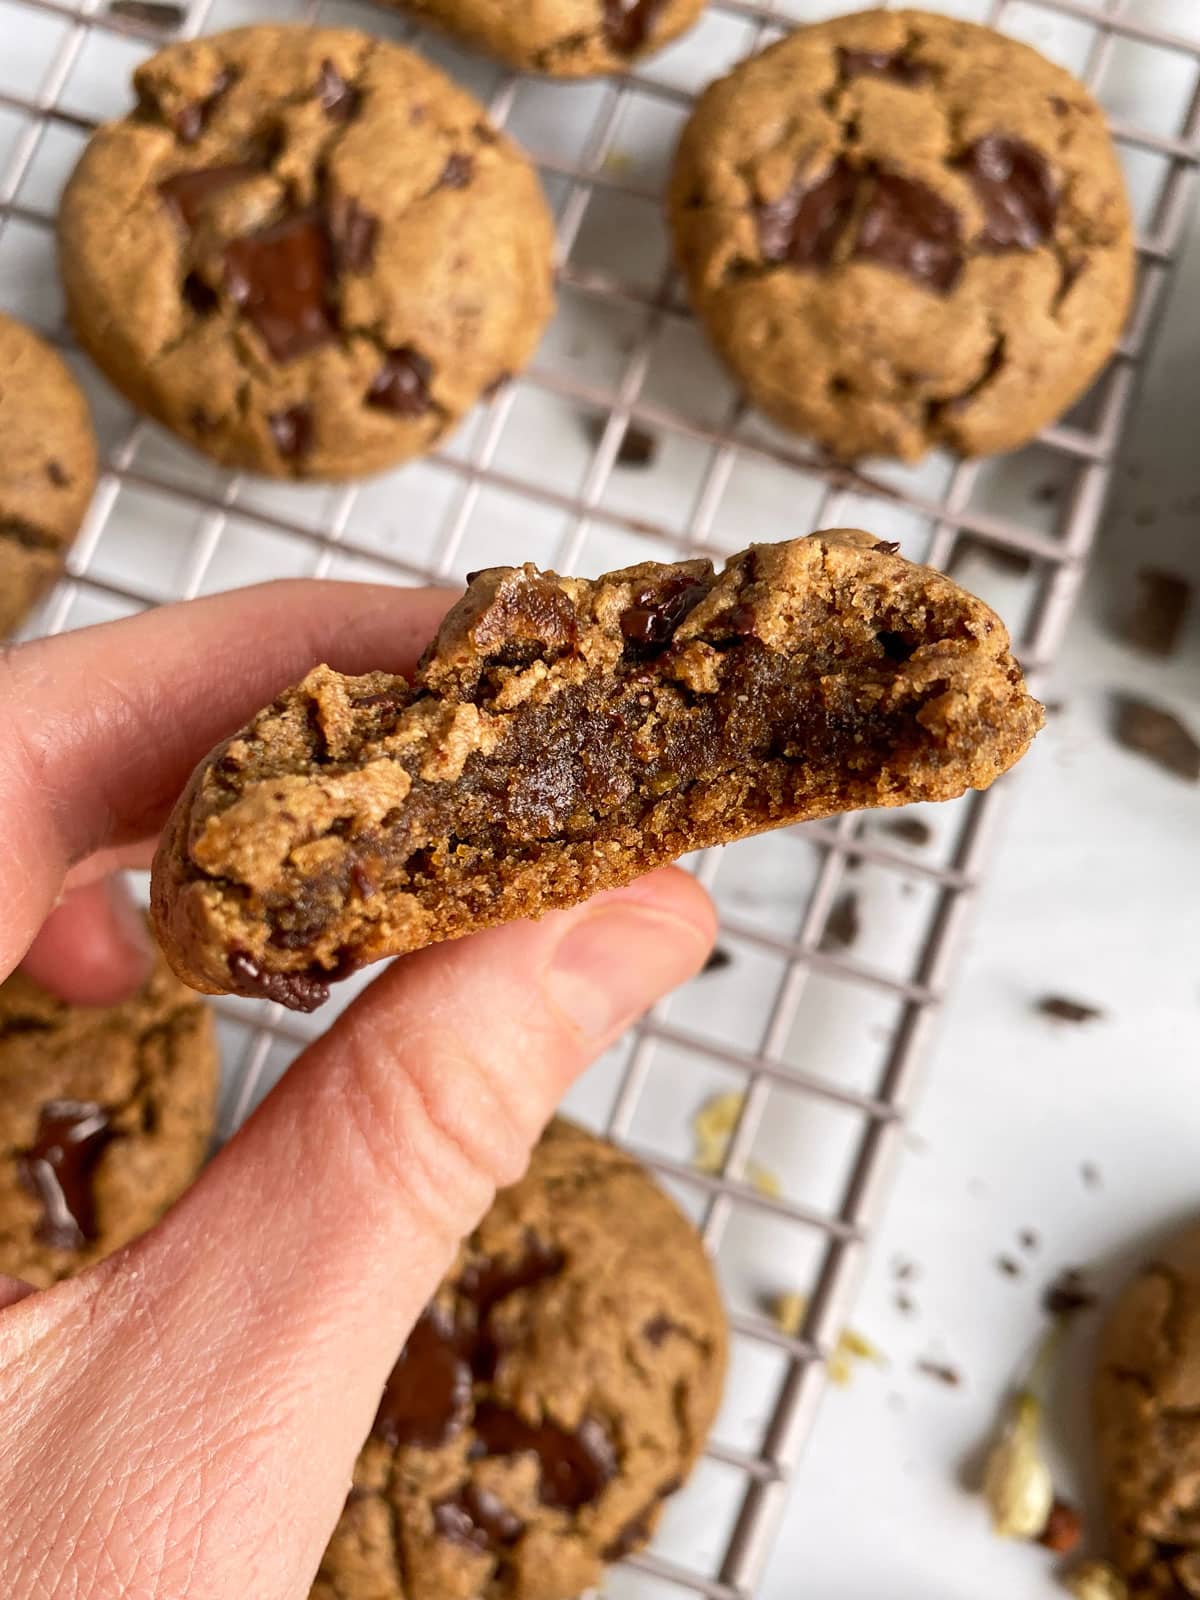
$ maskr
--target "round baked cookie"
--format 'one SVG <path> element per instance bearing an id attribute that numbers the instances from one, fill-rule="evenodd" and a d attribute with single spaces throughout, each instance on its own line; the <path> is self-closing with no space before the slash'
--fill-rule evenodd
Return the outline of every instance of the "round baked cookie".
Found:
<path id="1" fill-rule="evenodd" d="M 78 336 L 105 373 L 136 405 L 221 462 L 279 476 L 341 478 L 381 469 L 429 449 L 487 390 L 527 362 L 552 309 L 552 225 L 536 173 L 514 145 L 491 127 L 480 104 L 417 55 L 353 31 L 258 25 L 171 46 L 136 69 L 137 108 L 95 133 L 68 183 L 60 215 L 60 258 L 70 314 Z"/>
<path id="2" fill-rule="evenodd" d="M 499 1195 L 413 1332 L 385 1390 L 371 1436 L 359 1457 L 351 1493 L 316 1579 L 312 1600 L 476 1600 L 571 1600 L 597 1581 L 603 1564 L 636 1550 L 650 1538 L 665 1498 L 678 1489 L 697 1459 L 719 1403 L 726 1356 L 726 1322 L 709 1263 L 693 1227 L 639 1165 L 603 1141 L 560 1119 L 548 1128 L 522 1181 Z"/>
<path id="3" fill-rule="evenodd" d="M 82 1269 L 148 1229 L 195 1176 L 204 1158 L 213 1127 L 218 1065 L 214 1026 L 210 1009 L 173 976 L 160 956 L 148 981 L 131 1001 L 109 1008 L 73 1007 L 48 994 L 18 972 L 0 986 L 0 1271 L 42 1287 Z"/>
<path id="4" fill-rule="evenodd" d="M 1127 1579 L 1132 1600 L 1200 1597 L 1200 1519 L 1196 1507 L 1196 1486 L 1200 1472 L 1200 1224 L 1172 1239 L 1132 1280 L 1115 1305 L 1102 1336 L 1095 1379 L 1094 1407 L 1097 1448 L 1106 1501 L 1112 1559 Z"/>
<path id="5" fill-rule="evenodd" d="M 86 400 L 66 365 L 52 348 L 21 323 L 0 314 L 0 638 L 15 629 L 58 574 L 65 551 L 75 537 L 96 481 L 96 446 Z"/>
<path id="6" fill-rule="evenodd" d="M 813 436 L 843 460 L 874 452 L 914 460 L 939 442 L 971 455 L 1007 450 L 1025 441 L 1077 399 L 1113 350 L 1128 307 L 1133 274 L 1131 221 L 1121 170 L 1101 112 L 1080 83 L 1028 47 L 983 27 L 919 11 L 873 10 L 799 30 L 707 89 L 682 135 L 669 193 L 676 249 L 696 311 L 752 400 L 781 424 Z"/>
<path id="7" fill-rule="evenodd" d="M 519 69 L 562 77 L 574 77 L 623 71 L 641 56 L 660 49 L 695 24 L 707 0 L 521 0 L 520 4 L 496 4 L 494 0 L 394 0 L 407 11 L 450 32 L 471 45 Z"/>

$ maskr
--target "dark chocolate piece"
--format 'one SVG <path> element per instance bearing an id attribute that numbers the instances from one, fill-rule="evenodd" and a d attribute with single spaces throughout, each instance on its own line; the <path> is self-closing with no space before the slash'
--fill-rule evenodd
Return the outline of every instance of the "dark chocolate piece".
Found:
<path id="1" fill-rule="evenodd" d="M 114 1136 L 107 1110 L 97 1103 L 62 1100 L 47 1102 L 42 1108 L 35 1143 L 18 1156 L 18 1170 L 23 1183 L 41 1202 L 43 1214 L 37 1229 L 38 1240 L 52 1248 L 79 1250 L 97 1237 L 93 1179 L 97 1163 Z"/>
<path id="2" fill-rule="evenodd" d="M 329 998 L 328 984 L 304 972 L 282 973 L 267 972 L 244 951 L 233 950 L 228 958 L 232 992 L 255 998 L 264 998 L 302 1012 L 313 1012 Z"/>
<path id="3" fill-rule="evenodd" d="M 879 76 L 910 87 L 926 82 L 930 75 L 928 67 L 902 53 L 838 47 L 838 70 L 846 81 L 861 76 Z"/>
<path id="4" fill-rule="evenodd" d="M 1047 1287 L 1042 1296 L 1043 1309 L 1050 1315 L 1062 1318 L 1072 1317 L 1082 1311 L 1091 1309 L 1098 1304 L 1098 1295 L 1087 1284 L 1082 1272 L 1076 1268 L 1069 1268 L 1060 1273 Z"/>
<path id="5" fill-rule="evenodd" d="M 1163 658 L 1171 657 L 1176 651 L 1192 592 L 1190 583 L 1179 575 L 1154 568 L 1140 568 L 1136 575 L 1133 607 L 1123 629 L 1123 635 L 1127 642 L 1148 654 Z"/>
<path id="6" fill-rule="evenodd" d="M 355 198 L 338 195 L 331 199 L 326 208 L 326 221 L 338 268 L 343 272 L 362 274 L 369 271 L 374 262 L 379 230 L 379 219 L 359 205 Z"/>
<path id="7" fill-rule="evenodd" d="M 425 1312 L 414 1327 L 400 1357 L 389 1376 L 371 1432 L 392 1447 L 409 1446 L 431 1449 L 443 1444 L 460 1432 L 469 1417 L 472 1397 L 472 1373 L 450 1318 L 435 1306 Z"/>
<path id="8" fill-rule="evenodd" d="M 331 60 L 326 59 L 321 63 L 315 91 L 317 98 L 326 116 L 332 121 L 343 123 L 349 122 L 358 114 L 362 99 L 362 92 L 344 78 Z"/>
<path id="9" fill-rule="evenodd" d="M 1200 781 L 1200 746 L 1187 727 L 1171 712 L 1131 696 L 1117 695 L 1115 732 L 1118 742 L 1127 749 L 1145 757 L 1181 779 L 1192 782 Z"/>
<path id="10" fill-rule="evenodd" d="M 612 50 L 619 54 L 632 55 L 642 48 L 650 38 L 665 0 L 604 0 L 604 23 L 605 35 Z"/>
<path id="11" fill-rule="evenodd" d="M 537 1457 L 540 1469 L 539 1497 L 544 1505 L 572 1511 L 597 1500 L 618 1469 L 614 1446 L 604 1426 L 595 1418 L 585 1417 L 573 1432 L 546 1420 L 534 1426 L 511 1409 L 486 1400 L 477 1407 L 473 1423 L 479 1456 L 500 1456 L 532 1451 Z"/>
<path id="12" fill-rule="evenodd" d="M 712 951 L 702 969 L 702 974 L 708 974 L 724 970 L 732 964 L 734 958 L 727 949 L 718 945 Z"/>
<path id="13" fill-rule="evenodd" d="M 823 268 L 830 264 L 838 241 L 851 217 L 859 183 L 859 174 L 847 161 L 838 160 L 812 184 L 807 185 L 799 180 L 779 198 L 759 205 L 756 210 L 759 244 L 764 260 L 806 268 Z"/>
<path id="14" fill-rule="evenodd" d="M 272 436 L 283 459 L 299 459 L 310 451 L 313 441 L 313 419 L 310 407 L 302 404 L 270 415 L 268 421 Z"/>
<path id="15" fill-rule="evenodd" d="M 433 404 L 429 389 L 433 373 L 432 364 L 412 346 L 404 346 L 388 352 L 383 365 L 368 389 L 366 399 L 368 404 L 398 416 L 417 417 L 429 412 Z"/>
<path id="16" fill-rule="evenodd" d="M 469 154 L 454 152 L 449 157 L 438 181 L 438 188 L 461 189 L 468 186 L 474 174 L 474 160 Z"/>
<path id="17" fill-rule="evenodd" d="M 933 831 L 927 823 L 918 818 L 909 816 L 900 816 L 887 819 L 881 823 L 882 829 L 906 843 L 918 848 L 926 847 L 933 839 Z"/>
<path id="18" fill-rule="evenodd" d="M 1059 996 L 1049 995 L 1038 999 L 1037 1008 L 1043 1015 L 1059 1020 L 1074 1023 L 1081 1023 L 1099 1019 L 1104 1015 L 1102 1010 L 1094 1006 Z"/>
<path id="19" fill-rule="evenodd" d="M 180 141 L 186 144 L 196 143 L 206 128 L 219 101 L 236 80 L 232 70 L 224 69 L 217 77 L 208 95 L 183 107 L 176 115 L 173 126 Z"/>
<path id="20" fill-rule="evenodd" d="M 857 893 L 849 890 L 836 900 L 827 917 L 818 948 L 826 953 L 848 948 L 856 942 L 861 930 Z"/>
<path id="21" fill-rule="evenodd" d="M 962 270 L 964 259 L 959 213 L 926 184 L 891 173 L 877 172 L 868 201 L 860 219 L 853 252 L 854 259 L 867 260 L 899 271 L 922 286 L 944 294 L 952 290 Z"/>
<path id="22" fill-rule="evenodd" d="M 661 581 L 638 592 L 620 617 L 620 630 L 626 642 L 626 653 L 637 659 L 648 659 L 661 653 L 669 644 L 676 630 L 691 610 L 708 592 L 710 585 L 681 574 Z"/>
<path id="23" fill-rule="evenodd" d="M 525 1530 L 525 1523 L 492 1492 L 475 1484 L 468 1484 L 456 1494 L 436 1504 L 433 1509 L 434 1524 L 439 1533 L 452 1542 L 480 1551 L 514 1543 Z"/>
<path id="24" fill-rule="evenodd" d="M 561 1275 L 567 1264 L 565 1255 L 555 1247 L 547 1245 L 531 1232 L 526 1238 L 524 1253 L 514 1262 L 486 1258 L 468 1265 L 459 1277 L 456 1287 L 461 1294 L 473 1302 L 482 1318 L 502 1299 Z"/>
<path id="25" fill-rule="evenodd" d="M 332 277 L 329 240 L 322 217 L 313 210 L 297 213 L 256 233 L 233 240 L 224 248 L 225 285 L 232 299 L 258 331 L 274 360 L 285 364 L 337 338 L 337 326 L 328 300 Z"/>
<path id="26" fill-rule="evenodd" d="M 985 224 L 975 241 L 980 248 L 990 252 L 1012 249 L 1033 250 L 1053 233 L 1058 211 L 1058 193 L 1047 162 L 1040 152 L 1019 139 L 993 133 L 973 143 L 957 164 L 965 171 L 985 215 Z"/>

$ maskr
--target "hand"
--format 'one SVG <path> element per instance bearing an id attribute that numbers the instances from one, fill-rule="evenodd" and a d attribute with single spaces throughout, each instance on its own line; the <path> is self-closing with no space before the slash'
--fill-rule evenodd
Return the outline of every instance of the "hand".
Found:
<path id="1" fill-rule="evenodd" d="M 304 1600 L 389 1371 L 413 1322 L 497 1187 L 516 1180 L 540 1131 L 571 1080 L 648 1005 L 699 968 L 713 939 L 712 907 L 690 876 L 671 868 L 584 906 L 421 952 L 394 965 L 303 1055 L 186 1196 L 150 1234 L 76 1278 L 42 1294 L 0 1279 L 0 1593 L 28 1600 L 231 1600 Z M 0 658 L 0 977 L 20 962 L 43 984 L 79 1002 L 113 1001 L 139 983 L 149 959 L 139 921 L 110 876 L 117 867 L 147 864 L 156 832 L 198 758 L 318 660 L 349 672 L 410 669 L 448 600 L 444 594 L 296 581 L 249 589 L 24 646 Z"/>

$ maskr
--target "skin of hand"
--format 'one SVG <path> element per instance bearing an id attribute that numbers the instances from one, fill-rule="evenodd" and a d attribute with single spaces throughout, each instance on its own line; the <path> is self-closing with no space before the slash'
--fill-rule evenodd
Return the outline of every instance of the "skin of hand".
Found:
<path id="1" fill-rule="evenodd" d="M 352 1465 L 407 1332 L 496 1190 L 522 1174 L 533 1144 L 570 1082 L 647 1006 L 702 966 L 716 929 L 710 901 L 692 878 L 672 867 L 580 907 L 423 951 L 392 965 L 297 1062 L 176 1207 L 145 1237 L 77 1277 L 42 1293 L 0 1278 L 0 1593 L 32 1600 L 303 1600 L 350 1485 Z M 0 652 L 0 978 L 20 963 L 39 982 L 77 1003 L 111 1003 L 137 987 L 148 967 L 147 937 L 114 872 L 148 863 L 156 834 L 197 759 L 317 661 L 345 671 L 410 670 L 451 597 L 443 593 L 300 581 L 263 585 Z"/>

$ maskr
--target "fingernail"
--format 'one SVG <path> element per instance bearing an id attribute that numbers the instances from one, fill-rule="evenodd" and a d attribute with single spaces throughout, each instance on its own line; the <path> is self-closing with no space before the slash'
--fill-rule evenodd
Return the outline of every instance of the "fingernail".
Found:
<path id="1" fill-rule="evenodd" d="M 544 978 L 548 998 L 588 1040 L 599 1041 L 622 1030 L 660 997 L 697 971 L 707 945 L 702 931 L 687 921 L 633 902 L 619 902 L 590 910 L 568 927 L 554 952 Z"/>

